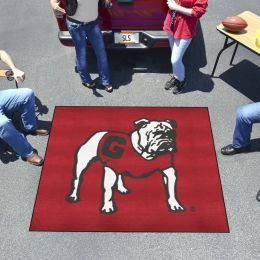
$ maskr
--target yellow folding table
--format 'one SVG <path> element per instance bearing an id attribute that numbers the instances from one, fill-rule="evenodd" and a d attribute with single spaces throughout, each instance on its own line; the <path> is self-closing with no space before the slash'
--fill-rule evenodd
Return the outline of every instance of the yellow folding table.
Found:
<path id="1" fill-rule="evenodd" d="M 239 16 L 245 20 L 248 24 L 248 26 L 243 30 L 237 33 L 233 33 L 225 29 L 223 25 L 219 24 L 216 29 L 221 33 L 226 36 L 225 42 L 223 47 L 219 52 L 216 59 L 211 76 L 212 77 L 213 77 L 219 60 L 220 56 L 224 50 L 235 44 L 235 48 L 232 55 L 230 63 L 231 66 L 232 64 L 239 44 L 245 47 L 254 53 L 258 55 L 260 55 L 260 48 L 256 44 L 256 32 L 260 27 L 260 16 L 257 15 L 249 11 L 246 11 L 238 15 Z"/>

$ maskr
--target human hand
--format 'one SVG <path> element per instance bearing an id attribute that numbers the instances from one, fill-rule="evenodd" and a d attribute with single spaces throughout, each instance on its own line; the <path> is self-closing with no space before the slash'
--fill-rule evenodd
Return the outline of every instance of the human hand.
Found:
<path id="1" fill-rule="evenodd" d="M 55 0 L 51 0 L 51 2 L 50 0 L 51 6 L 54 12 L 55 16 L 58 16 L 66 14 L 65 9 L 61 8 L 60 6 L 60 2 L 56 2 Z"/>
<path id="2" fill-rule="evenodd" d="M 113 5 L 111 0 L 103 0 L 103 5 L 107 8 L 111 8 L 112 6 Z"/>
<path id="3" fill-rule="evenodd" d="M 173 0 L 167 0 L 167 4 L 169 8 L 169 9 L 177 11 L 179 7 L 179 5 Z"/>
<path id="4" fill-rule="evenodd" d="M 104 0 L 104 4 L 106 8 L 111 8 L 112 6 L 112 1 L 110 0 Z"/>
<path id="5" fill-rule="evenodd" d="M 25 79 L 25 73 L 22 71 L 16 68 L 15 68 L 11 70 L 13 71 L 13 77 L 16 81 L 18 83 L 22 83 Z"/>

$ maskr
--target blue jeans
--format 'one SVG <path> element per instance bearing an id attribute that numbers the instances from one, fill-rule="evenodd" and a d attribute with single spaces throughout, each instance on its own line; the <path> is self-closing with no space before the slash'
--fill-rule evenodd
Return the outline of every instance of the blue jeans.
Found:
<path id="1" fill-rule="evenodd" d="M 19 89 L 12 89 L 0 91 L 0 138 L 4 140 L 16 153 L 23 157 L 28 157 L 33 153 L 33 149 L 25 137 L 24 134 L 17 130 L 14 125 L 11 118 L 15 115 L 19 115 L 20 123 L 19 121 L 19 126 L 26 132 L 34 131 L 37 127 L 35 113 L 35 97 L 33 91 L 30 89 L 24 88 Z"/>
<path id="2" fill-rule="evenodd" d="M 92 81 L 89 72 L 88 68 L 87 55 L 87 51 L 86 44 L 88 39 L 91 44 L 97 58 L 97 62 L 100 79 L 100 83 L 105 86 L 110 84 L 110 80 L 108 62 L 102 34 L 99 25 L 98 19 L 89 23 L 77 23 L 67 20 L 67 26 L 70 34 L 74 43 L 76 52 L 76 63 L 77 69 L 81 78 L 82 83 L 91 83 Z"/>
<path id="3" fill-rule="evenodd" d="M 243 106 L 238 108 L 236 118 L 236 124 L 233 136 L 233 144 L 232 142 L 233 147 L 238 148 L 244 147 L 250 144 L 250 138 L 252 130 L 252 125 L 255 123 L 260 123 L 260 102 L 259 102 Z"/>
<path id="4" fill-rule="evenodd" d="M 175 39 L 172 35 L 168 35 L 170 45 L 172 52 L 171 56 L 171 60 L 173 75 L 176 78 L 180 81 L 186 80 L 185 79 L 185 69 L 184 65 L 182 61 L 184 55 L 192 39 L 191 38 L 187 39 Z"/>

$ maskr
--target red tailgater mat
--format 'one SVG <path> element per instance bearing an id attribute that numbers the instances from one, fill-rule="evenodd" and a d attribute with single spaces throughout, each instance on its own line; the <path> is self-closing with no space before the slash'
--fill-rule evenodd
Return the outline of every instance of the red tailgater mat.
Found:
<path id="1" fill-rule="evenodd" d="M 31 231 L 88 231 L 163 232 L 229 232 L 211 127 L 207 108 L 174 108 L 152 107 L 56 107 L 37 196 L 30 228 Z"/>

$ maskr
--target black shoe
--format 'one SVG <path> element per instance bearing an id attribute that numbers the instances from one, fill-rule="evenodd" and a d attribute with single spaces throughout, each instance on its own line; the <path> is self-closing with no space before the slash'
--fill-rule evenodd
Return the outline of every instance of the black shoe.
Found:
<path id="1" fill-rule="evenodd" d="M 181 93 L 184 89 L 186 83 L 185 79 L 184 81 L 180 81 L 177 79 L 176 78 L 175 83 L 173 89 L 173 94 L 177 94 Z"/>
<path id="2" fill-rule="evenodd" d="M 169 81 L 167 81 L 164 88 L 167 90 L 169 90 L 173 88 L 176 80 L 177 79 L 173 76 Z"/>
<path id="3" fill-rule="evenodd" d="M 110 93 L 113 92 L 113 87 L 110 85 L 106 85 L 104 86 L 103 86 L 106 92 Z"/>
<path id="4" fill-rule="evenodd" d="M 259 201 L 260 203 L 260 190 L 259 190 L 256 196 L 257 201 Z"/>
<path id="5" fill-rule="evenodd" d="M 82 85 L 88 88 L 93 89 L 96 85 L 94 81 L 90 82 L 92 83 L 82 83 Z"/>
<path id="6" fill-rule="evenodd" d="M 0 140 L 0 149 L 1 149 L 5 152 L 9 150 L 10 148 L 8 144 L 4 141 L 1 139 Z"/>
<path id="7" fill-rule="evenodd" d="M 49 130 L 45 129 L 37 128 L 37 129 L 31 132 L 29 132 L 29 134 L 33 135 L 37 136 L 35 135 L 40 136 L 44 136 L 49 135 Z"/>
<path id="8" fill-rule="evenodd" d="M 228 145 L 224 147 L 221 149 L 221 153 L 224 155 L 234 155 L 239 153 L 248 152 L 250 150 L 251 146 L 251 145 L 246 146 L 244 147 L 238 148 L 234 148 L 231 143 L 230 145 Z"/>

